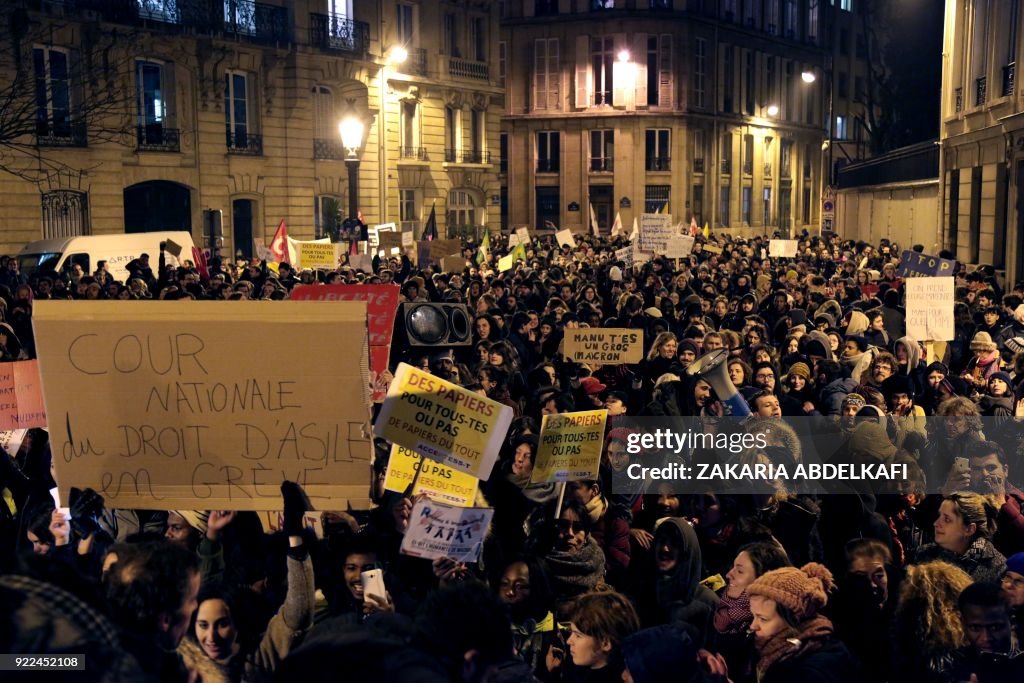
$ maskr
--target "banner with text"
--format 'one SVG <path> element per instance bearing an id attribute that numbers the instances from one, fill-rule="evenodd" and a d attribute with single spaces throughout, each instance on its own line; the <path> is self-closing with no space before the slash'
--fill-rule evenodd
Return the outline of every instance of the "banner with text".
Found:
<path id="1" fill-rule="evenodd" d="M 897 270 L 897 275 L 902 278 L 908 278 L 934 276 L 951 277 L 955 274 L 956 266 L 955 261 L 915 252 L 911 250 L 904 250 L 901 256 L 901 260 Z"/>
<path id="2" fill-rule="evenodd" d="M 44 403 L 37 359 L 4 363 L 0 363 L 0 430 L 15 430 L 47 426 L 47 416 Z"/>
<path id="3" fill-rule="evenodd" d="M 906 329 L 907 335 L 921 341 L 952 341 L 955 336 L 954 311 L 954 277 L 911 277 L 906 280 Z"/>
<path id="4" fill-rule="evenodd" d="M 484 480 L 488 478 L 513 417 L 513 409 L 404 363 L 400 363 L 374 426 L 375 435 Z"/>
<path id="5" fill-rule="evenodd" d="M 415 486 L 411 493 L 414 497 L 422 493 L 435 501 L 459 507 L 470 507 L 474 504 L 479 480 L 466 473 L 429 459 L 425 460 L 417 453 L 397 445 L 393 445 L 389 459 L 384 486 L 385 490 L 404 493 L 415 479 Z M 419 477 L 415 474 L 420 469 Z"/>
<path id="6" fill-rule="evenodd" d="M 298 267 L 303 268 L 332 270 L 338 267 L 343 245 L 337 243 L 299 242 L 299 262 Z"/>
<path id="7" fill-rule="evenodd" d="M 576 328 L 565 330 L 565 355 L 569 360 L 579 363 L 596 363 L 606 365 L 628 364 L 639 363 L 643 356 L 643 331 L 629 328 Z"/>
<path id="8" fill-rule="evenodd" d="M 49 428 L 56 474 L 65 501 L 69 487 L 94 488 L 111 508 L 263 510 L 280 508 L 280 483 L 287 479 L 301 484 L 316 507 L 365 505 L 371 452 L 367 390 L 362 380 L 366 343 L 366 303 L 342 301 L 330 306 L 306 301 L 277 306 L 226 306 L 214 301 L 143 301 L 127 307 L 116 301 L 38 301 L 33 316 L 46 409 L 53 418 Z"/>
<path id="9" fill-rule="evenodd" d="M 597 479 L 603 446 L 607 409 L 544 416 L 535 465 L 531 477 L 531 483 L 578 481 Z"/>
<path id="10" fill-rule="evenodd" d="M 400 551 L 404 554 L 425 559 L 439 559 L 448 558 L 458 562 L 477 563 L 483 547 L 483 542 L 494 513 L 493 508 L 463 508 L 444 505 L 433 501 L 421 499 L 415 503 L 411 515 L 408 529 L 403 538 Z"/>

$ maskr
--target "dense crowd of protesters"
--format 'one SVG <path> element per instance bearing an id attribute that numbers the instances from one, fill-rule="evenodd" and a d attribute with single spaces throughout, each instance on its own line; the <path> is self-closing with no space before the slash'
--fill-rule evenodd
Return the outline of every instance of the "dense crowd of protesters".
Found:
<path id="1" fill-rule="evenodd" d="M 211 259 L 206 272 L 135 259 L 127 282 L 114 282 L 101 262 L 95 272 L 19 274 L 16 259 L 0 259 L 0 361 L 33 358 L 32 302 L 41 299 L 286 299 L 296 286 L 329 283 L 397 284 L 403 301 L 465 303 L 473 317 L 472 344 L 413 350 L 397 337 L 391 355 L 513 408 L 515 417 L 492 475 L 482 483 L 477 504 L 496 510 L 479 564 L 416 559 L 398 552 L 414 506 L 411 496 L 382 489 L 390 445 L 380 441 L 368 480 L 372 511 L 323 511 L 324 539 L 303 528 L 308 502 L 299 485 L 282 483 L 283 527 L 265 530 L 255 512 L 109 509 L 94 491 L 71 489 L 70 516 L 53 508 L 48 434 L 32 429 L 13 457 L 0 455 L 0 652 L 85 654 L 89 681 L 530 681 L 557 682 L 1024 681 L 1024 494 L 1018 489 L 1024 468 L 1024 298 L 1024 282 L 1004 288 L 991 267 L 957 267 L 954 340 L 934 346 L 906 336 L 905 287 L 896 272 L 902 248 L 888 241 L 875 245 L 803 236 L 796 258 L 767 258 L 767 239 L 698 238 L 693 255 L 680 261 L 635 253 L 636 265 L 615 259 L 626 240 L 578 236 L 576 249 L 535 238 L 511 271 L 495 272 L 505 238 L 492 237 L 488 253 L 466 244 L 467 266 L 460 273 L 414 266 L 406 256 L 374 261 L 373 273 L 343 266 L 329 273 Z M 699 496 L 640 486 L 626 475 L 631 416 L 713 416 L 724 411 L 712 384 L 687 368 L 715 349 L 728 349 L 727 375 L 749 409 L 744 430 L 773 429 L 770 444 L 736 456 L 744 463 L 797 463 L 810 448 L 840 462 L 871 461 L 906 464 L 910 479 L 881 491 L 816 494 L 779 482 L 770 494 L 727 494 L 710 485 Z M 609 416 L 600 477 L 566 485 L 531 482 L 543 415 L 606 407 Z M 637 364 L 600 366 L 569 362 L 562 353 L 566 328 L 617 327 L 644 331 L 644 360 Z M 383 568 L 386 594 L 364 594 L 361 572 Z"/>

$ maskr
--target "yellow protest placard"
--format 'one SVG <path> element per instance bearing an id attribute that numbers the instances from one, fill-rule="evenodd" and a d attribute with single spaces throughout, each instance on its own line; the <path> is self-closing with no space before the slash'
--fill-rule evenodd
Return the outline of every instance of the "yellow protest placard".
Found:
<path id="1" fill-rule="evenodd" d="M 598 363 L 605 365 L 628 364 L 639 363 L 643 356 L 643 331 L 638 329 L 620 328 L 576 328 L 565 330 L 565 356 L 574 362 Z"/>
<path id="2" fill-rule="evenodd" d="M 723 252 L 722 248 L 716 245 L 709 244 L 705 243 L 702 248 L 703 251 L 713 254 L 722 254 Z"/>
<path id="3" fill-rule="evenodd" d="M 330 243 L 306 242 L 298 242 L 300 268 L 321 269 L 331 270 L 338 266 L 339 256 L 336 249 L 337 245 Z"/>
<path id="4" fill-rule="evenodd" d="M 384 487 L 386 490 L 404 493 L 415 479 L 416 484 L 412 492 L 414 497 L 422 493 L 434 500 L 451 505 L 462 507 L 472 507 L 475 499 L 479 480 L 468 474 L 432 460 L 422 461 L 420 454 L 397 445 L 393 445 L 388 462 Z M 422 465 L 422 471 L 417 479 L 416 472 Z"/>
<path id="5" fill-rule="evenodd" d="M 504 272 L 514 269 L 515 261 L 514 256 L 510 254 L 500 258 L 498 262 L 498 268 L 499 272 Z"/>
<path id="6" fill-rule="evenodd" d="M 39 301 L 33 313 L 44 399 L 50 415 L 50 442 L 63 500 L 69 487 L 94 488 L 112 508 L 256 510 L 281 509 L 280 483 L 287 479 L 299 483 L 319 509 L 345 509 L 348 500 L 355 506 L 367 504 L 367 484 L 371 453 L 368 388 L 362 377 L 367 361 L 367 304 L 363 301 L 323 303 L 303 300 L 277 306 L 228 306 L 212 301 L 143 301 L 127 307 L 116 301 L 53 301 Z M 267 356 L 267 348 L 288 350 L 282 357 Z M 246 339 L 260 339 L 260 344 L 239 343 Z"/>
<path id="7" fill-rule="evenodd" d="M 374 427 L 375 435 L 482 479 L 488 478 L 513 417 L 513 409 L 404 363 L 400 363 Z"/>
<path id="8" fill-rule="evenodd" d="M 607 414 L 606 409 L 544 416 L 536 461 L 531 477 L 531 483 L 578 481 L 598 478 Z"/>

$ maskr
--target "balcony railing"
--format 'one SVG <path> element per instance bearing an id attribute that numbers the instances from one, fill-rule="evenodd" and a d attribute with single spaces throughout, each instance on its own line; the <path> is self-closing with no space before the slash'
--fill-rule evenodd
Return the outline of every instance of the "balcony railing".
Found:
<path id="1" fill-rule="evenodd" d="M 752 161 L 744 161 L 742 167 L 742 171 L 744 175 L 752 175 L 753 171 L 753 165 Z"/>
<path id="2" fill-rule="evenodd" d="M 720 162 L 721 174 L 724 175 L 731 175 L 731 159 L 724 159 Z"/>
<path id="3" fill-rule="evenodd" d="M 590 158 L 590 172 L 613 172 L 613 158 Z"/>
<path id="4" fill-rule="evenodd" d="M 234 132 L 226 128 L 226 144 L 228 153 L 246 155 L 261 156 L 263 151 L 262 144 L 262 136 L 250 134 L 238 131 Z"/>
<path id="5" fill-rule="evenodd" d="M 963 109 L 963 88 L 961 87 L 955 89 L 955 112 L 960 113 Z"/>
<path id="6" fill-rule="evenodd" d="M 345 155 L 343 147 L 340 141 L 329 139 L 313 139 L 313 158 L 317 160 L 343 160 Z"/>
<path id="7" fill-rule="evenodd" d="M 696 173 L 703 173 L 705 170 L 705 160 L 702 158 L 695 158 L 693 161 L 693 171 Z"/>
<path id="8" fill-rule="evenodd" d="M 662 157 L 647 157 L 646 170 L 649 171 L 671 171 L 671 161 L 670 157 Z"/>
<path id="9" fill-rule="evenodd" d="M 137 126 L 137 151 L 174 152 L 180 152 L 180 131 L 157 125 Z"/>
<path id="10" fill-rule="evenodd" d="M 427 61 L 426 50 L 422 48 L 409 48 L 408 55 L 405 65 L 405 72 L 411 74 L 423 76 L 427 76 Z"/>
<path id="11" fill-rule="evenodd" d="M 290 42 L 287 8 L 244 0 L 224 0 L 224 28 L 225 32 L 248 37 L 260 42 Z"/>
<path id="12" fill-rule="evenodd" d="M 481 80 L 485 81 L 489 79 L 489 73 L 488 64 L 485 62 L 472 61 L 455 57 L 449 57 L 449 75 L 453 77 Z"/>
<path id="13" fill-rule="evenodd" d="M 338 14 L 323 14 L 311 13 L 310 18 L 310 42 L 322 49 L 349 52 L 360 54 L 366 52 L 369 44 L 369 25 L 365 22 L 349 20 Z"/>
<path id="14" fill-rule="evenodd" d="M 427 149 L 424 147 L 400 147 L 399 150 L 400 158 L 403 159 L 423 161 L 428 161 Z"/>
<path id="15" fill-rule="evenodd" d="M 542 158 L 537 160 L 537 172 L 543 173 L 554 172 L 559 172 L 559 163 L 557 159 L 546 159 Z"/>
<path id="16" fill-rule="evenodd" d="M 979 106 L 985 103 L 987 99 L 987 77 L 983 76 L 975 79 L 975 105 Z"/>
<path id="17" fill-rule="evenodd" d="M 1002 67 L 1002 81 L 1001 96 L 1005 97 L 1014 94 L 1015 86 L 1015 61 Z"/>
<path id="18" fill-rule="evenodd" d="M 95 12 L 107 20 L 122 23 L 154 22 L 170 27 L 189 27 L 204 32 L 219 32 L 244 36 L 259 42 L 290 42 L 291 34 L 287 8 L 248 0 L 75 0 L 64 5 L 71 5 L 77 9 Z"/>
<path id="19" fill-rule="evenodd" d="M 459 150 L 445 149 L 445 161 L 449 163 L 480 164 L 486 164 L 490 163 L 490 154 L 488 151 L 470 150 Z"/>
<path id="20" fill-rule="evenodd" d="M 87 147 L 87 132 L 85 124 L 77 121 L 54 123 L 46 122 L 37 123 L 37 147 Z"/>

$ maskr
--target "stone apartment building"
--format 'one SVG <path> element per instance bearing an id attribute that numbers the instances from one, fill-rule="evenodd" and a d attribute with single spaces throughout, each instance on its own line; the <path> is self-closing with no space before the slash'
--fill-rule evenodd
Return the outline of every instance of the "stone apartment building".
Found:
<path id="1" fill-rule="evenodd" d="M 191 230 L 196 242 L 209 244 L 207 210 L 220 211 L 224 254 L 251 256 L 257 240 L 269 241 L 283 218 L 292 237 L 307 239 L 328 235 L 338 219 L 348 217 L 349 180 L 338 122 L 353 115 L 365 124 L 358 165 L 357 205 L 370 225 L 392 221 L 418 233 L 434 206 L 440 231 L 464 232 L 501 224 L 498 154 L 502 96 L 498 68 L 499 6 L 494 2 L 463 0 L 267 0 L 25 0 L 6 4 L 0 36 L 0 100 L 29 120 L 15 139 L 4 133 L 10 118 L 0 109 L 0 250 L 13 253 L 28 241 L 47 237 L 177 229 Z"/>

